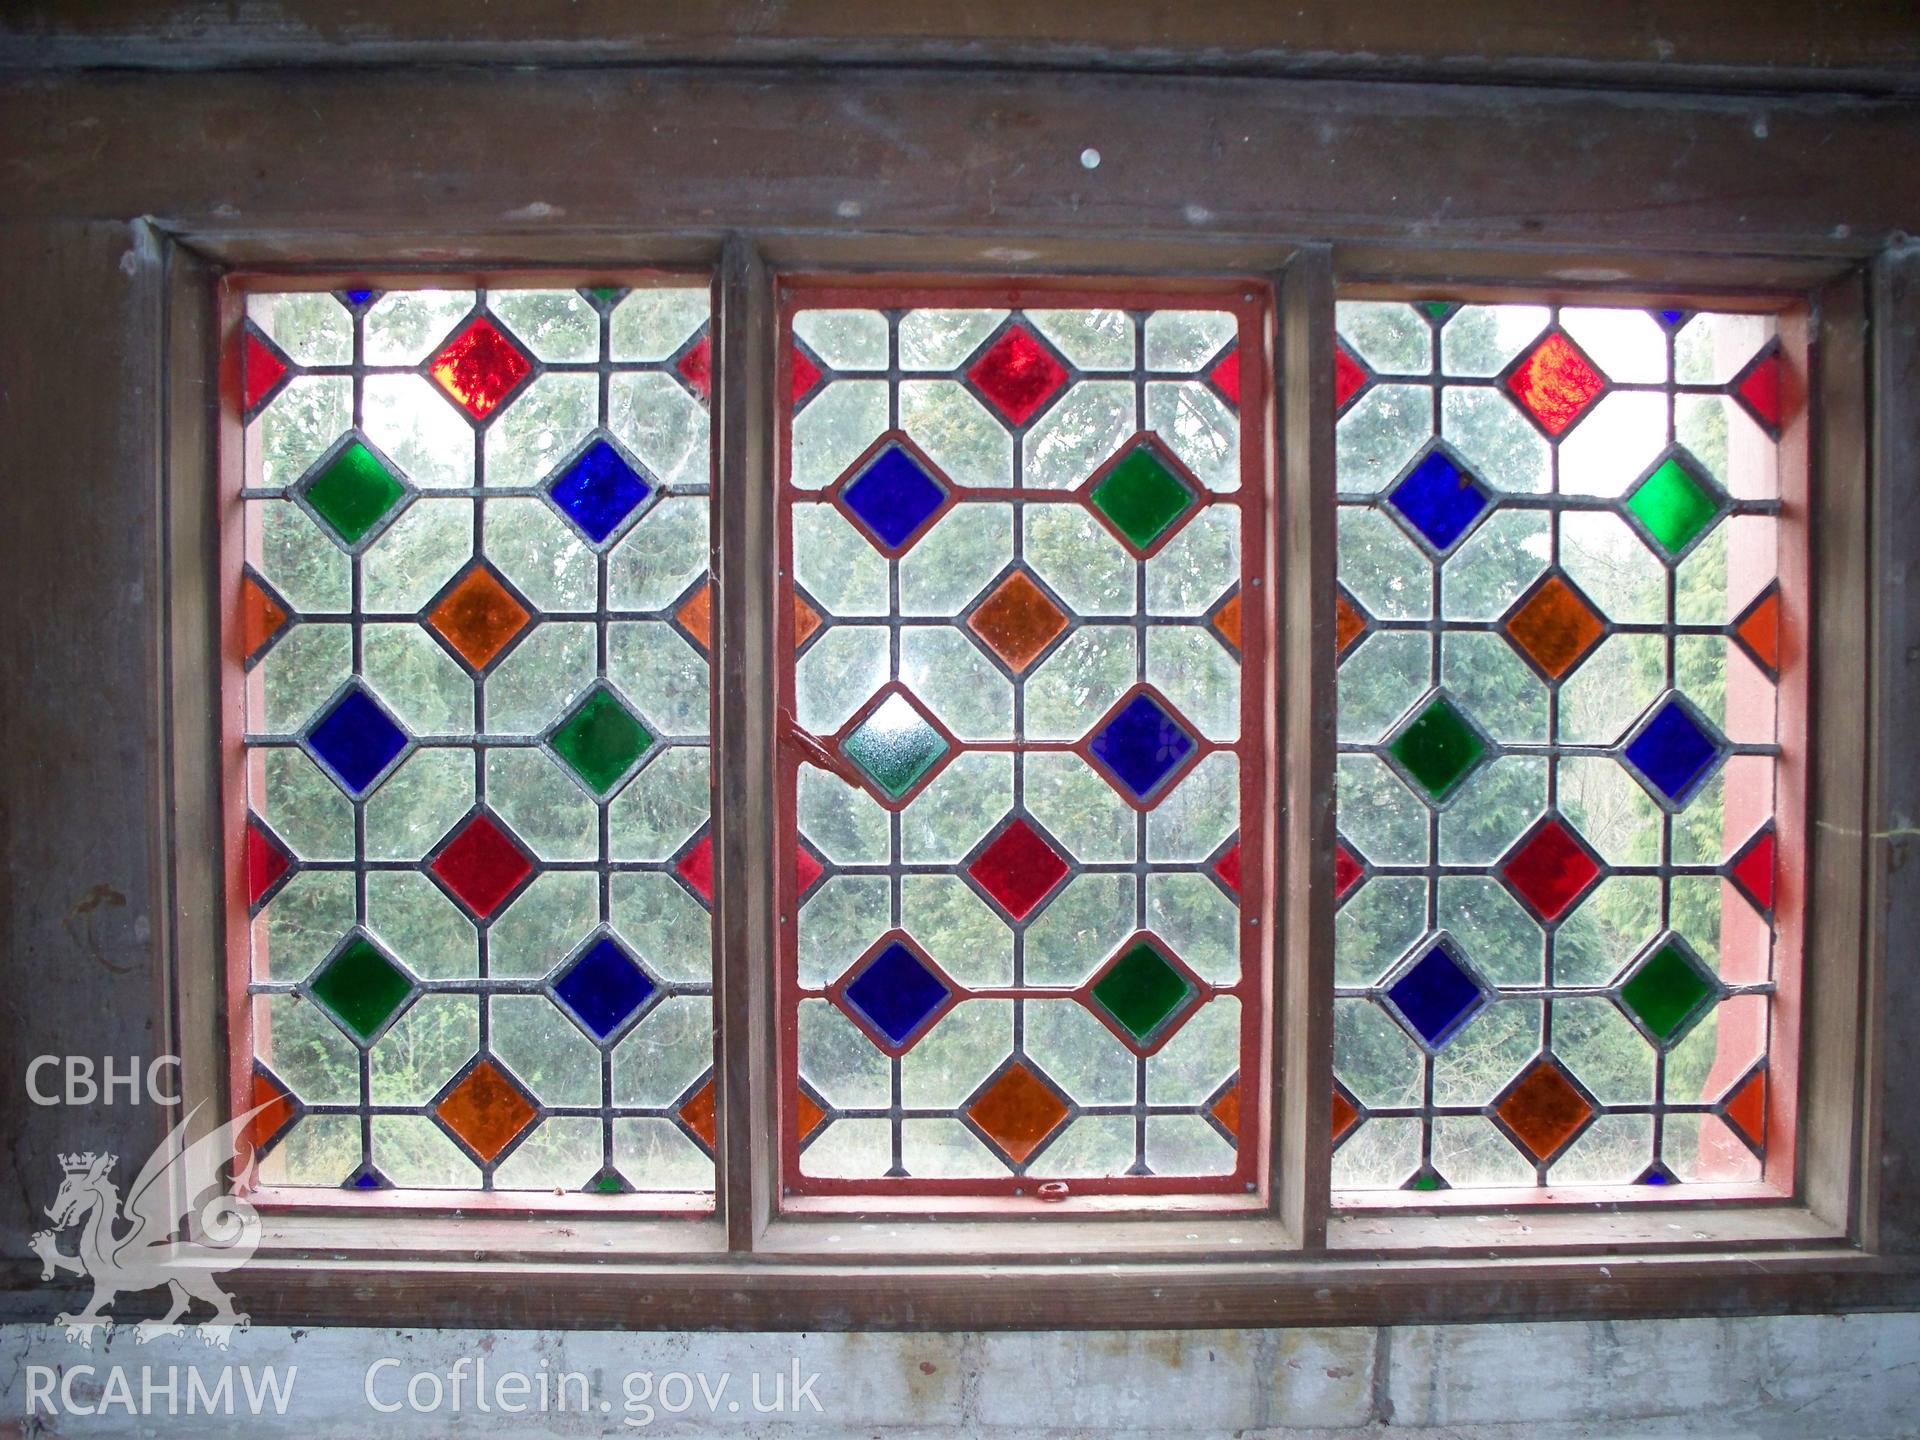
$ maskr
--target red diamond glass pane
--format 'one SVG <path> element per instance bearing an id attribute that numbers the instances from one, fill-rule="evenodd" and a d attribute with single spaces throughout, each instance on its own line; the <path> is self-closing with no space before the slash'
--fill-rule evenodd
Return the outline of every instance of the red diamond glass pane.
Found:
<path id="1" fill-rule="evenodd" d="M 1542 341 L 1507 378 L 1507 388 L 1550 434 L 1558 436 L 1572 426 L 1604 388 L 1606 382 L 1565 335 L 1555 332 Z"/>
<path id="2" fill-rule="evenodd" d="M 250 330 L 246 335 L 244 346 L 243 369 L 246 409 L 250 412 L 257 409 L 288 372 L 288 364 L 274 349 Z"/>
<path id="3" fill-rule="evenodd" d="M 1335 348 L 1335 404 L 1337 409 L 1343 409 L 1368 382 L 1366 371 L 1344 346 L 1337 344 Z"/>
<path id="4" fill-rule="evenodd" d="M 704 900 L 711 901 L 713 894 L 713 851 L 711 835 L 705 835 L 683 855 L 676 865 L 677 872 Z"/>
<path id="5" fill-rule="evenodd" d="M 496 821 L 484 814 L 474 816 L 441 851 L 429 867 L 464 905 L 480 917 L 490 917 L 533 871 L 533 864 Z"/>
<path id="6" fill-rule="evenodd" d="M 684 354 L 674 367 L 702 399 L 710 398 L 712 373 L 712 350 L 710 337 L 704 334 L 699 341 Z"/>
<path id="7" fill-rule="evenodd" d="M 428 371 L 446 393 L 476 419 L 484 419 L 500 406 L 530 372 L 532 363 L 513 340 L 483 316 L 474 321 L 434 357 Z"/>
<path id="8" fill-rule="evenodd" d="M 1509 885 L 1546 919 L 1555 921 L 1567 913 L 1598 877 L 1601 869 L 1588 849 L 1559 819 L 1551 819 L 1538 828 L 1506 861 L 1502 872 Z"/>
<path id="9" fill-rule="evenodd" d="M 1772 909 L 1774 899 L 1776 858 L 1774 832 L 1769 829 L 1754 837 L 1730 865 L 1730 873 L 1744 891 L 1761 910 Z"/>
<path id="10" fill-rule="evenodd" d="M 966 373 L 1004 419 L 1015 425 L 1023 425 L 1067 384 L 1068 372 L 1028 329 L 1017 325 L 1005 331 Z"/>
<path id="11" fill-rule="evenodd" d="M 1025 919 L 1068 874 L 1068 864 L 1057 851 L 1024 820 L 1014 820 L 976 859 L 967 872 L 1016 919 Z"/>
<path id="12" fill-rule="evenodd" d="M 1779 429 L 1782 416 L 1781 389 L 1781 362 L 1777 350 L 1764 355 L 1737 385 L 1736 392 L 1756 417 L 1772 430 Z"/>

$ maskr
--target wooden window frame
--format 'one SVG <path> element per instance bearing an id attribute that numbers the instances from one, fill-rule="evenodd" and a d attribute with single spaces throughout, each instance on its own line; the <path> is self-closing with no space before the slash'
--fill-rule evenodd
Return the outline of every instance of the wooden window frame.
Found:
<path id="1" fill-rule="evenodd" d="M 716 717 L 719 1009 L 724 1032 L 720 1212 L 713 1221 L 476 1216 L 274 1215 L 237 1287 L 259 1321 L 745 1328 L 1276 1324 L 1893 1307 L 1920 1299 L 1920 1202 L 1897 1186 L 1914 1164 L 1897 1142 L 1913 1130 L 1884 1114 L 1884 1026 L 1920 1027 L 1912 979 L 1885 966 L 1885 922 L 1898 906 L 1872 871 L 1871 837 L 1888 829 L 1887 789 L 1913 762 L 1885 751 L 1894 660 L 1875 583 L 1916 523 L 1891 493 L 1920 449 L 1919 381 L 1920 261 L 1905 251 L 1868 269 L 1863 256 L 1796 240 L 1759 257 L 1722 242 L 1680 251 L 1661 222 L 1632 219 L 1597 253 L 1568 232 L 1523 250 L 1451 236 L 1429 247 L 1395 241 L 1398 207 L 1372 182 L 1351 182 L 1335 239 L 1135 237 L 1111 212 L 1075 224 L 1026 202 L 953 224 L 903 205 L 861 233 L 814 225 L 804 205 L 731 234 L 688 220 L 648 234 L 621 233 L 618 204 L 535 234 L 487 225 L 464 203 L 433 207 L 431 226 L 363 221 L 352 233 L 314 228 L 288 194 L 241 226 L 198 199 L 151 231 L 165 265 L 152 360 L 166 387 L 158 445 L 165 603 L 160 632 L 168 1028 L 180 1049 L 189 1098 L 222 1094 L 226 1071 L 217 965 L 223 897 L 213 696 L 218 682 L 218 518 L 212 506 L 218 377 L 218 276 L 235 267 L 337 269 L 407 259 L 444 274 L 449 250 L 477 272 L 549 265 L 718 263 L 716 566 L 720 668 Z M 747 1057 L 770 1053 L 771 975 L 750 957 L 770 952 L 770 862 L 771 766 L 735 760 L 772 753 L 768 717 L 749 700 L 770 659 L 772 492 L 771 396 L 774 275 L 851 268 L 996 273 L 1269 275 L 1274 286 L 1278 502 L 1274 519 L 1276 721 L 1292 755 L 1280 785 L 1275 1151 L 1284 1180 L 1264 1215 L 1102 1217 L 1067 1208 L 1016 1220 L 782 1215 L 772 1195 L 773 1096 Z M 1813 491 L 1812 727 L 1823 743 L 1808 759 L 1809 965 L 1823 980 L 1806 991 L 1798 1196 L 1772 1206 L 1653 1205 L 1330 1217 L 1325 1187 L 1331 1046 L 1333 567 L 1332 301 L 1336 280 L 1463 287 L 1544 285 L 1562 298 L 1693 301 L 1764 291 L 1807 301 L 1815 421 L 1808 435 Z M 1758 207 L 1770 234 L 1800 235 L 1784 198 Z M 349 181 L 330 171 L 321 189 L 346 205 Z M 1713 143 L 1736 172 L 1751 164 L 1723 137 Z M 1454 129 L 1435 142 L 1458 157 L 1470 138 Z M 1111 96 L 1075 91 L 1092 110 L 1111 114 Z"/>

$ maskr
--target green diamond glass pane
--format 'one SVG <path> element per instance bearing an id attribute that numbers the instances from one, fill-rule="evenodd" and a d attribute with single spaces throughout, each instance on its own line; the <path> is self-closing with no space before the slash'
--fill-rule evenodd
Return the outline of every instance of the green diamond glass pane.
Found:
<path id="1" fill-rule="evenodd" d="M 1136 447 L 1107 473 L 1091 492 L 1092 503 L 1138 548 L 1146 549 L 1176 521 L 1194 499 L 1186 485 L 1145 445 Z"/>
<path id="2" fill-rule="evenodd" d="M 618 1194 L 623 1192 L 623 1187 L 618 1178 L 610 1174 L 599 1177 L 590 1187 L 594 1192 L 604 1194 Z"/>
<path id="3" fill-rule="evenodd" d="M 412 988 L 410 980 L 365 937 L 355 937 L 310 981 L 311 994 L 346 1030 L 366 1044 L 388 1019 L 405 1004 Z"/>
<path id="4" fill-rule="evenodd" d="M 613 692 L 603 687 L 592 692 L 554 732 L 549 742 L 554 752 L 595 795 L 604 797 L 654 743 L 654 736 Z"/>
<path id="5" fill-rule="evenodd" d="M 1406 1187 L 1414 1191 L 1429 1192 L 1437 1191 L 1442 1187 L 1438 1175 L 1428 1172 L 1417 1175 Z"/>
<path id="6" fill-rule="evenodd" d="M 1670 556 L 1681 552 L 1715 520 L 1719 507 L 1712 493 L 1675 457 L 1670 457 L 1634 491 L 1626 504 Z"/>
<path id="7" fill-rule="evenodd" d="M 1448 700 L 1437 698 L 1391 742 L 1390 751 L 1411 776 L 1437 801 L 1452 792 L 1485 755 L 1486 744 Z"/>
<path id="8" fill-rule="evenodd" d="M 1124 953 L 1091 990 L 1093 999 L 1138 1040 L 1143 1041 L 1193 995 L 1193 985 L 1152 945 L 1142 940 Z"/>
<path id="9" fill-rule="evenodd" d="M 898 800 L 948 751 L 948 744 L 902 695 L 895 693 L 872 712 L 843 742 L 843 750 L 885 793 Z"/>
<path id="10" fill-rule="evenodd" d="M 1712 987 L 1691 958 L 1673 944 L 1661 947 L 1622 987 L 1621 1000 L 1647 1028 L 1662 1041 L 1670 1041 L 1688 1026 L 1712 994 Z"/>
<path id="11" fill-rule="evenodd" d="M 345 446 L 309 484 L 304 496 L 310 506 L 347 546 L 355 545 L 389 513 L 404 493 L 404 487 L 365 445 L 357 441 Z"/>
<path id="12" fill-rule="evenodd" d="M 1429 316 L 1436 320 L 1444 320 L 1452 310 L 1455 302 L 1442 300 L 1419 301 L 1421 309 Z"/>

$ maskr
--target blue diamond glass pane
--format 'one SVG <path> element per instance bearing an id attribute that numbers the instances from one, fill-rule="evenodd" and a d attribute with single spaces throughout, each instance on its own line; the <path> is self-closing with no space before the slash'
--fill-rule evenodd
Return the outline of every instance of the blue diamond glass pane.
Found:
<path id="1" fill-rule="evenodd" d="M 350 304 L 357 307 L 363 305 L 370 299 L 374 292 L 370 289 L 351 289 L 343 292 L 346 298 Z"/>
<path id="2" fill-rule="evenodd" d="M 1686 314 L 1685 310 L 1675 309 L 1662 309 L 1658 313 L 1667 326 L 1671 327 L 1679 324 Z"/>
<path id="3" fill-rule="evenodd" d="M 1719 746 L 1680 704 L 1670 698 L 1626 748 L 1624 753 L 1648 783 L 1665 796 L 1671 804 L 1680 804 L 1690 797 L 1710 771 L 1719 755 Z"/>
<path id="4" fill-rule="evenodd" d="M 589 446 L 551 486 L 550 493 L 555 503 L 595 545 L 605 540 L 651 492 L 651 488 L 609 443 L 602 439 Z"/>
<path id="5" fill-rule="evenodd" d="M 1390 492 L 1390 503 L 1438 551 L 1447 551 L 1466 533 L 1491 502 L 1473 477 L 1438 449 L 1430 453 Z"/>
<path id="6" fill-rule="evenodd" d="M 903 1046 L 951 994 L 948 985 L 903 944 L 896 940 L 885 948 L 846 988 L 843 996 L 894 1046 Z"/>
<path id="7" fill-rule="evenodd" d="M 871 533 L 888 549 L 899 548 L 938 509 L 945 499 L 945 490 L 904 450 L 895 445 L 883 451 L 841 492 L 845 504 Z"/>
<path id="8" fill-rule="evenodd" d="M 383 1188 L 380 1177 L 374 1172 L 363 1170 L 355 1175 L 350 1183 L 355 1188 L 366 1190 L 373 1190 Z"/>
<path id="9" fill-rule="evenodd" d="M 1436 943 L 1386 992 L 1404 1019 L 1432 1048 L 1439 1048 L 1451 1039 L 1486 1000 L 1472 977 L 1444 943 Z"/>
<path id="10" fill-rule="evenodd" d="M 1143 693 L 1135 696 L 1094 737 L 1089 748 L 1138 799 L 1144 801 L 1175 770 L 1193 749 L 1195 742 L 1179 723 L 1149 696 Z"/>
<path id="11" fill-rule="evenodd" d="M 611 939 L 601 938 L 553 986 L 557 994 L 596 1038 L 603 1040 L 620 1028 L 652 995 L 657 987 L 644 971 Z"/>
<path id="12" fill-rule="evenodd" d="M 407 736 L 363 690 L 352 689 L 309 731 L 308 742 L 314 753 L 348 791 L 358 797 L 378 779 L 407 744 Z"/>

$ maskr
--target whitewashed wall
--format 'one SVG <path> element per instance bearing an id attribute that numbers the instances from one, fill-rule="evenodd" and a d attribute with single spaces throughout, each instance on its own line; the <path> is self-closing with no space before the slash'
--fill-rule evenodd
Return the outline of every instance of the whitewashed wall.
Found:
<path id="1" fill-rule="evenodd" d="M 1279 1331 L 740 1335 L 256 1329 L 222 1353 L 188 1337 L 137 1345 L 124 1328 L 88 1352 L 49 1327 L 0 1327 L 0 1434 L 384 1436 L 658 1434 L 945 1436 L 1091 1435 L 1130 1431 L 1160 1435 L 1381 1435 L 1398 1432 L 1540 1440 L 1611 1436 L 1788 1437 L 1920 1437 L 1920 1314 L 1819 1317 Z M 494 1399 L 502 1374 L 582 1373 L 593 1388 L 591 1409 L 556 1413 L 512 1415 L 474 1408 L 473 1363 L 483 1358 Z M 172 1376 L 180 1411 L 189 1403 L 188 1366 L 212 1389 L 223 1366 L 233 1366 L 234 1419 L 167 1414 L 166 1381 Z M 116 1366 L 137 1409 L 145 1373 L 150 1414 L 130 1416 L 117 1400 L 102 1415 L 26 1413 L 32 1386 L 67 1394 L 76 1409 L 102 1406 Z M 286 1412 L 244 1419 L 244 1367 L 294 1369 Z M 773 1399 L 772 1376 L 819 1375 L 796 1415 L 755 1415 L 748 1376 L 762 1376 L 762 1402 Z M 662 1387 L 631 1406 L 623 1377 L 640 1372 Z M 425 1407 L 439 1384 L 439 1408 L 419 1414 L 405 1405 L 411 1375 Z M 463 1357 L 468 1361 L 457 1412 L 445 1378 Z M 401 1410 L 381 1414 L 367 1399 L 368 1368 L 388 1359 L 373 1377 L 373 1399 Z"/>

